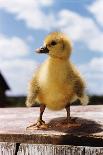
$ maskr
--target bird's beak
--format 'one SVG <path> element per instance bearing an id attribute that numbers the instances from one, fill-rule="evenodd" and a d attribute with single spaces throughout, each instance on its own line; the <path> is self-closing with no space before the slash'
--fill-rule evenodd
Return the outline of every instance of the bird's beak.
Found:
<path id="1" fill-rule="evenodd" d="M 42 47 L 35 50 L 37 51 L 35 52 L 40 53 L 49 53 L 49 51 L 47 47 L 45 46 Z"/>

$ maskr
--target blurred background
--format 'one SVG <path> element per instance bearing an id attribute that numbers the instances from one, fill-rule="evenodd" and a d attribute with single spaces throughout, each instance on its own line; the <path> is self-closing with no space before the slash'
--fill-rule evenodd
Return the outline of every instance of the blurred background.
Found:
<path id="1" fill-rule="evenodd" d="M 27 86 L 28 82 L 31 78 L 33 73 L 37 68 L 44 60 L 48 56 L 44 55 L 39 55 L 35 53 L 35 49 L 42 46 L 45 36 L 49 33 L 53 31 L 60 31 L 65 32 L 72 41 L 73 45 L 73 52 L 71 58 L 72 62 L 77 66 L 82 73 L 86 81 L 87 85 L 87 91 L 90 97 L 90 104 L 103 104 L 103 0 L 0 0 L 0 107 L 14 107 L 25 106 L 25 98 L 27 94 Z"/>

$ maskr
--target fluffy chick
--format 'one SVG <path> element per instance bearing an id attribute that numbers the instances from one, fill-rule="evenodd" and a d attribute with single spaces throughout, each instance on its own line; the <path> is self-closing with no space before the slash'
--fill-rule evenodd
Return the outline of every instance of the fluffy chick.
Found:
<path id="1" fill-rule="evenodd" d="M 70 60 L 70 56 L 72 51 L 72 46 L 70 40 L 63 33 L 59 32 L 51 32 L 46 38 L 44 42 L 44 46 L 36 50 L 38 54 L 39 53 L 47 53 L 48 57 L 44 63 L 40 66 L 36 73 L 33 77 L 29 85 L 29 91 L 28 96 L 26 101 L 26 105 L 29 107 L 33 105 L 36 100 L 40 103 L 40 115 L 38 121 L 35 125 L 35 126 L 39 127 L 45 123 L 42 119 L 43 111 L 44 113 L 45 107 L 46 107 L 52 110 L 60 110 L 64 108 L 66 108 L 67 112 L 67 120 L 69 123 L 70 117 L 70 104 L 76 100 L 79 99 L 84 106 L 88 103 L 88 98 L 86 94 L 85 96 L 85 84 L 79 72 L 76 68 L 71 62 Z"/>

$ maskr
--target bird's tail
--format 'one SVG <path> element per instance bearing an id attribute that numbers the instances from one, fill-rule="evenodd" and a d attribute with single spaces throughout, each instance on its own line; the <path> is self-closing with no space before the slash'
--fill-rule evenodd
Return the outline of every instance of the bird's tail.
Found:
<path id="1" fill-rule="evenodd" d="M 81 97 L 79 99 L 82 105 L 88 105 L 89 101 L 89 98 L 86 94 Z"/>

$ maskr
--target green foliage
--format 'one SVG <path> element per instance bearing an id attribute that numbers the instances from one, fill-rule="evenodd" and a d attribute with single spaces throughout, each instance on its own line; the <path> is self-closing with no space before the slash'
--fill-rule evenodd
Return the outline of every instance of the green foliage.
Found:
<path id="1" fill-rule="evenodd" d="M 26 99 L 26 96 L 10 96 L 12 97 L 7 97 L 7 98 L 9 102 L 8 107 L 26 107 L 25 103 Z M 36 107 L 40 105 L 36 102 L 34 105 Z"/>
<path id="2" fill-rule="evenodd" d="M 26 106 L 25 103 L 26 97 L 24 96 L 12 96 L 14 97 L 10 96 L 12 97 L 7 97 L 8 101 L 9 101 L 9 105 L 7 106 L 12 107 L 25 107 Z"/>

